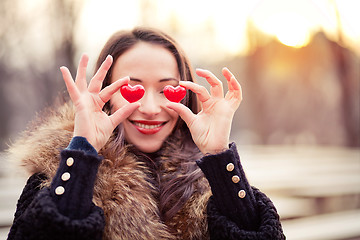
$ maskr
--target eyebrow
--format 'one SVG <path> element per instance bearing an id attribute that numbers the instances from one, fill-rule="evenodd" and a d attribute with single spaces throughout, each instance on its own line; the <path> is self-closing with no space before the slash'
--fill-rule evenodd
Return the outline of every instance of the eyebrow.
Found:
<path id="1" fill-rule="evenodd" d="M 160 79 L 159 82 L 163 82 L 174 81 L 179 82 L 179 80 L 175 78 L 162 78 L 164 79 Z M 142 82 L 142 80 L 140 79 L 130 77 L 130 81 L 138 82 Z"/>

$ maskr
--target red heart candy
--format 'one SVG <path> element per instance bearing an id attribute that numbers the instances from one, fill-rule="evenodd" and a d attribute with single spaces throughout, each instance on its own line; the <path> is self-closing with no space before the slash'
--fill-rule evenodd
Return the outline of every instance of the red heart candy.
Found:
<path id="1" fill-rule="evenodd" d="M 186 93 L 186 88 L 185 88 L 182 86 L 172 87 L 174 86 L 168 85 L 166 86 L 165 86 L 163 91 L 166 98 L 170 101 L 175 102 L 179 102 L 185 97 Z"/>
<path id="2" fill-rule="evenodd" d="M 120 91 L 122 95 L 127 101 L 131 103 L 140 100 L 143 96 L 145 92 L 145 90 L 143 86 L 141 85 L 137 85 L 133 86 L 126 84 L 128 85 L 125 85 L 121 86 Z"/>

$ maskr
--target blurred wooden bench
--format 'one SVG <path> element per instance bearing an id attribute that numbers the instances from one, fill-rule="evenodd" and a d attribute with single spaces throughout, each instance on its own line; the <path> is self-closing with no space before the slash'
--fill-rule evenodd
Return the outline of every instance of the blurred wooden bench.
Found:
<path id="1" fill-rule="evenodd" d="M 356 210 L 319 215 L 286 221 L 282 223 L 285 234 L 288 240 L 328 240 L 351 239 L 359 239 L 360 233 L 360 209 Z"/>
<path id="2" fill-rule="evenodd" d="M 251 184 L 259 188 L 267 194 L 274 202 L 282 219 L 284 231 L 288 240 L 319 240 L 360 239 L 360 149 L 330 148 L 303 148 L 276 146 L 272 147 L 260 147 L 252 146 L 247 148 L 239 148 L 241 160 Z"/>
<path id="3" fill-rule="evenodd" d="M 7 235 L 12 224 L 16 207 L 17 201 L 19 198 L 23 188 L 25 185 L 27 180 L 23 173 L 19 171 L 9 164 L 6 160 L 5 155 L 0 153 L 0 163 L 2 167 L 0 171 L 0 239 L 7 239 Z"/>

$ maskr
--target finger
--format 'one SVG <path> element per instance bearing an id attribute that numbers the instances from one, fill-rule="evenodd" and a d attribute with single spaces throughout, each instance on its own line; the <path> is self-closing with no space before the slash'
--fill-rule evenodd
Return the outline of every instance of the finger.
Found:
<path id="1" fill-rule="evenodd" d="M 228 68 L 224 67 L 222 70 L 222 73 L 225 78 L 226 78 L 228 86 L 229 91 L 233 90 L 232 85 L 230 83 L 231 77 L 233 77 L 233 74 L 230 72 Z"/>
<path id="2" fill-rule="evenodd" d="M 205 87 L 197 84 L 193 82 L 187 81 L 180 81 L 180 85 L 185 87 L 185 88 L 189 89 L 195 93 L 197 94 L 199 101 L 204 102 L 205 102 L 211 98 L 210 94 L 209 93 Z"/>
<path id="3" fill-rule="evenodd" d="M 240 84 L 236 79 L 235 77 L 228 68 L 227 69 L 226 67 L 222 69 L 222 72 L 225 78 L 227 79 L 228 85 L 229 90 L 241 90 L 241 88 Z"/>
<path id="4" fill-rule="evenodd" d="M 196 69 L 196 71 L 197 75 L 206 79 L 207 81 L 211 86 L 210 91 L 212 96 L 217 97 L 223 97 L 223 87 L 222 83 L 214 74 L 207 70 L 200 69 Z"/>
<path id="5" fill-rule="evenodd" d="M 113 62 L 113 59 L 111 55 L 108 55 L 105 60 L 101 65 L 94 76 L 91 80 L 89 84 L 88 90 L 93 93 L 97 93 L 101 90 L 102 86 L 102 84 L 105 78 L 107 73 L 111 66 Z"/>
<path id="6" fill-rule="evenodd" d="M 79 99 L 80 94 L 74 81 L 68 68 L 63 66 L 63 67 L 60 68 L 66 87 L 70 97 L 73 102 L 77 101 L 78 97 Z"/>
<path id="7" fill-rule="evenodd" d="M 75 82 L 80 92 L 83 91 L 85 91 L 87 88 L 86 75 L 86 71 L 89 58 L 86 54 L 83 54 L 81 58 L 78 66 L 77 73 L 76 77 Z"/>
<path id="8" fill-rule="evenodd" d="M 226 100 L 235 100 L 235 101 L 237 104 L 241 102 L 243 98 L 241 86 L 240 85 L 240 89 L 238 90 L 236 90 L 228 91 L 225 97 Z"/>
<path id="9" fill-rule="evenodd" d="M 234 77 L 231 77 L 229 83 L 229 90 L 226 95 L 225 98 L 225 99 L 230 100 L 235 100 L 236 105 L 240 103 L 241 102 L 243 98 L 241 85 L 239 83 Z M 231 91 L 230 89 L 231 87 Z"/>
<path id="10" fill-rule="evenodd" d="M 130 116 L 136 109 L 140 107 L 140 102 L 133 102 L 135 103 L 131 103 L 127 104 L 116 111 L 111 115 L 109 117 L 112 123 L 114 128 L 119 125 L 122 121 Z"/>
<path id="11" fill-rule="evenodd" d="M 103 89 L 99 94 L 100 99 L 105 103 L 108 101 L 109 101 L 113 94 L 119 90 L 119 88 L 125 84 L 129 84 L 128 83 L 130 80 L 129 76 L 124 78 L 120 79 L 111 84 Z"/>
<path id="12" fill-rule="evenodd" d="M 181 118 L 182 118 L 189 128 L 191 127 L 194 121 L 196 116 L 189 108 L 182 104 L 170 102 L 165 106 L 172 110 L 178 113 Z"/>

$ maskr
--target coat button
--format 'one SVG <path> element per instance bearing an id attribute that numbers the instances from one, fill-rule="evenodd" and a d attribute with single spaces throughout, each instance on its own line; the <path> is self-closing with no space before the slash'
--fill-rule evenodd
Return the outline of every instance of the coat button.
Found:
<path id="1" fill-rule="evenodd" d="M 67 166 L 69 166 L 69 167 L 73 165 L 74 163 L 74 159 L 71 157 L 69 157 L 66 162 Z"/>
<path id="2" fill-rule="evenodd" d="M 229 163 L 229 165 L 228 163 L 226 167 L 227 171 L 229 171 L 230 172 L 234 170 L 234 164 L 233 163 Z"/>
<path id="3" fill-rule="evenodd" d="M 235 175 L 232 177 L 232 181 L 235 183 L 238 183 L 240 180 L 239 176 Z"/>
<path id="4" fill-rule="evenodd" d="M 64 181 L 68 181 L 70 178 L 70 173 L 68 172 L 66 172 L 62 174 L 61 179 Z"/>
<path id="5" fill-rule="evenodd" d="M 245 198 L 246 194 L 247 193 L 243 190 L 240 190 L 238 193 L 238 197 L 241 198 Z"/>
<path id="6" fill-rule="evenodd" d="M 58 186 L 55 190 L 56 195 L 62 195 L 65 191 L 64 187 L 60 186 Z"/>

